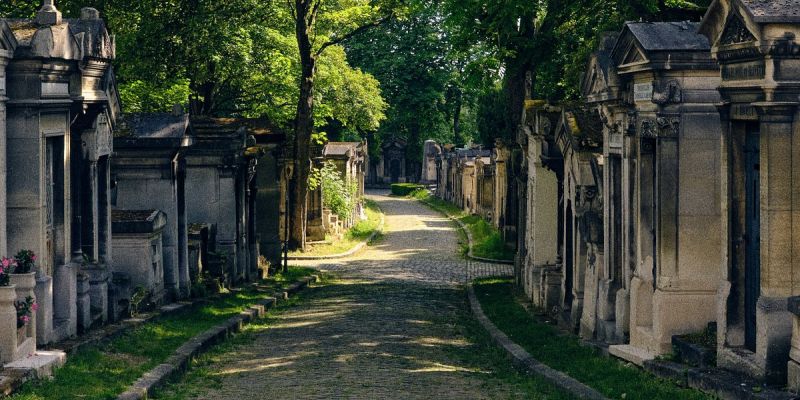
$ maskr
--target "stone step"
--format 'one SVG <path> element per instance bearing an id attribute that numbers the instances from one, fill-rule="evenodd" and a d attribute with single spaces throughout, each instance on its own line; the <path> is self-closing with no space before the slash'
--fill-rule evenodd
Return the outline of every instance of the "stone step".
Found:
<path id="1" fill-rule="evenodd" d="M 66 361 L 66 353 L 60 350 L 42 351 L 35 351 L 34 355 L 4 365 L 2 368 L 23 371 L 27 376 L 31 376 L 34 378 L 39 379 L 52 376 L 55 369 L 64 365 Z"/>
<path id="2" fill-rule="evenodd" d="M 639 366 L 643 366 L 645 361 L 653 360 L 655 358 L 655 354 L 651 353 L 644 349 L 627 344 L 625 345 L 613 345 L 608 347 L 609 354 L 622 359 L 633 363 Z"/>

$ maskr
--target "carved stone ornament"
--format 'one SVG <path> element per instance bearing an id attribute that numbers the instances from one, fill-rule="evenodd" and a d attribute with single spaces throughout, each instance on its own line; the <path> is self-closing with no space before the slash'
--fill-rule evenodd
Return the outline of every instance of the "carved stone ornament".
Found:
<path id="1" fill-rule="evenodd" d="M 780 57 L 796 57 L 800 56 L 800 44 L 796 43 L 794 34 L 790 32 L 786 32 L 784 36 L 774 42 L 771 47 L 769 53 L 770 55 Z"/>
<path id="2" fill-rule="evenodd" d="M 648 118 L 644 118 L 646 119 L 642 119 L 640 126 L 640 137 L 645 138 L 654 138 L 658 137 L 657 125 L 655 120 Z"/>
<path id="3" fill-rule="evenodd" d="M 756 40 L 755 36 L 749 31 L 741 17 L 734 12 L 729 19 L 720 40 L 720 45 L 726 45 L 751 42 Z"/>
<path id="4" fill-rule="evenodd" d="M 638 118 L 636 112 L 632 111 L 630 111 L 627 115 L 627 126 L 626 130 L 628 135 L 631 136 L 635 136 L 637 127 L 637 122 Z"/>
<path id="5" fill-rule="evenodd" d="M 576 194 L 575 205 L 575 216 L 578 218 L 579 226 L 582 236 L 587 243 L 603 245 L 603 221 L 602 217 L 603 209 L 602 197 L 596 186 L 579 186 Z"/>
<path id="6" fill-rule="evenodd" d="M 676 104 L 682 102 L 682 92 L 680 84 L 677 80 L 670 80 L 665 84 L 661 90 L 655 92 L 653 95 L 652 101 L 657 104 L 661 105 L 672 104 Z"/>
<path id="7" fill-rule="evenodd" d="M 551 130 L 551 123 L 548 117 L 542 117 L 539 125 L 539 134 L 542 136 L 548 136 Z"/>
<path id="8" fill-rule="evenodd" d="M 679 135 L 680 117 L 658 117 L 656 121 L 658 125 L 659 129 L 659 137 L 676 137 Z"/>

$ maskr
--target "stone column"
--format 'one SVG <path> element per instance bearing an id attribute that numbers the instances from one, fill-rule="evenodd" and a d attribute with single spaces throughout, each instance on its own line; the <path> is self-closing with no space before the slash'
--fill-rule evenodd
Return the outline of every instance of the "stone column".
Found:
<path id="1" fill-rule="evenodd" d="M 789 355 L 789 360 L 787 364 L 787 388 L 794 392 L 800 392 L 800 296 L 796 296 L 788 298 L 788 309 L 792 316 L 792 324 L 791 347 Z"/>
<path id="2" fill-rule="evenodd" d="M 6 96 L 6 79 L 5 68 L 12 55 L 10 51 L 4 50 L 0 50 L 0 255 L 7 255 L 7 229 L 6 225 L 7 217 L 6 213 L 7 205 L 6 174 L 7 169 L 6 164 L 6 155 L 7 151 L 6 142 L 6 106 L 5 104 L 8 99 Z"/>

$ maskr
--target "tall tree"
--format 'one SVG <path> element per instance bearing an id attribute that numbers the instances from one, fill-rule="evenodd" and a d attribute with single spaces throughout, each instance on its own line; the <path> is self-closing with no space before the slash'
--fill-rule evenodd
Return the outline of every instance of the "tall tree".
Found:
<path id="1" fill-rule="evenodd" d="M 308 180 L 311 169 L 311 143 L 314 130 L 315 86 L 318 59 L 329 48 L 385 22 L 393 17 L 396 5 L 389 1 L 369 0 L 285 0 L 294 21 L 300 64 L 300 88 L 294 125 L 294 156 L 295 164 L 290 193 L 291 218 L 290 247 L 296 249 L 305 247 L 305 235 L 307 220 Z"/>

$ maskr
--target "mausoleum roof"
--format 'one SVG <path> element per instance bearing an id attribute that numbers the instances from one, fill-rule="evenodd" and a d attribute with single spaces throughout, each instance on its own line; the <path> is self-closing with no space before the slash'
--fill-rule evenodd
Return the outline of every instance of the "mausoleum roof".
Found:
<path id="1" fill-rule="evenodd" d="M 644 50 L 651 51 L 692 50 L 709 50 L 710 46 L 707 38 L 697 32 L 700 22 L 681 21 L 683 22 L 630 22 L 626 23 L 626 27 L 630 30 Z"/>
<path id="2" fill-rule="evenodd" d="M 177 115 L 170 113 L 137 113 L 133 114 L 128 114 L 123 117 L 123 121 L 115 136 L 123 136 L 137 138 L 182 138 L 187 132 L 189 124 L 189 118 L 188 114 Z"/>
<path id="3" fill-rule="evenodd" d="M 749 14 L 752 18 L 754 22 L 762 23 L 769 22 L 800 22 L 800 0 L 739 0 Z"/>
<path id="4" fill-rule="evenodd" d="M 115 44 L 107 29 L 105 22 L 101 19 L 97 10 L 90 8 L 84 8 L 81 12 L 81 18 L 66 18 L 54 25 L 38 25 L 35 20 L 27 19 L 0 19 L 0 22 L 6 22 L 13 33 L 21 52 L 20 56 L 69 59 L 73 60 L 90 58 L 106 60 L 112 60 L 115 55 Z"/>
<path id="5" fill-rule="evenodd" d="M 115 209 L 111 211 L 112 227 L 113 234 L 148 234 L 153 233 L 163 228 L 166 223 L 166 216 L 162 211 L 156 210 L 121 210 Z"/>
<path id="6" fill-rule="evenodd" d="M 323 156 L 345 156 L 351 151 L 356 151 L 361 144 L 360 142 L 330 142 L 325 145 L 323 152 Z"/>

